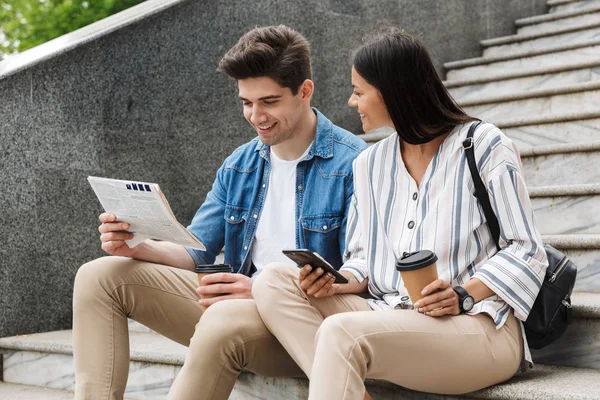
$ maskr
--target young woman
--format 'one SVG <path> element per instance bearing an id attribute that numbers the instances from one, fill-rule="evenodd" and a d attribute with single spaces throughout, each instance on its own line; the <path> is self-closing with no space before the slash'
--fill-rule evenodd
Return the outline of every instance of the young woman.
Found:
<path id="1" fill-rule="evenodd" d="M 539 290 L 548 263 L 521 171 L 519 154 L 511 140 L 489 122 L 478 126 L 473 141 L 478 168 L 489 194 L 502 231 L 498 252 L 476 197 L 462 144 L 474 119 L 459 108 L 443 86 L 423 45 L 415 38 L 394 28 L 369 38 L 353 55 L 352 82 L 354 90 L 348 103 L 358 111 L 365 131 L 388 125 L 397 131 L 362 153 L 354 163 L 355 191 L 348 220 L 345 259 L 341 271 L 351 282 L 345 285 L 334 284 L 330 276 L 308 265 L 298 269 L 279 264 L 271 265 L 254 283 L 253 294 L 263 321 L 310 379 L 310 399 L 361 399 L 365 396 L 364 378 L 382 379 L 414 390 L 445 394 L 466 393 L 507 380 L 517 372 L 522 361 L 531 361 L 522 327 Z M 395 264 L 404 253 L 424 249 L 436 252 L 439 279 L 423 288 L 424 297 L 413 305 Z M 471 309 L 467 304 L 470 296 L 475 303 Z"/>

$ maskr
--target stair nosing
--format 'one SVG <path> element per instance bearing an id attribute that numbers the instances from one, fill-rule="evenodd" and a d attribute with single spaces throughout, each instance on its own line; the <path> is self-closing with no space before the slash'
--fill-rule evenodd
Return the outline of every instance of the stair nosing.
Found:
<path id="1" fill-rule="evenodd" d="M 446 88 L 453 88 L 488 83 L 504 81 L 535 76 L 553 74 L 564 72 L 575 71 L 600 66 L 600 57 L 599 59 L 560 65 L 548 67 L 535 68 L 514 72 L 502 73 L 479 78 L 458 80 L 448 80 L 443 82 Z"/>
<path id="2" fill-rule="evenodd" d="M 461 107 L 466 107 L 508 102 L 544 97 L 548 97 L 590 91 L 600 90 L 600 79 L 599 81 L 595 81 L 572 84 L 557 87 L 531 90 L 529 91 L 510 93 L 477 98 L 463 101 L 457 100 L 457 101 Z"/>
<path id="3" fill-rule="evenodd" d="M 575 112 L 560 114 L 554 114 L 531 117 L 517 117 L 494 122 L 494 125 L 502 129 L 507 128 L 511 128 L 523 126 L 541 125 L 557 123 L 561 123 L 575 121 L 590 119 L 600 118 L 600 109 L 596 110 L 581 112 Z"/>
<path id="4" fill-rule="evenodd" d="M 600 195 L 600 184 L 579 184 L 577 185 L 567 185 L 545 186 L 536 186 L 528 187 L 528 191 L 531 198 L 552 197 L 581 196 Z"/>
<path id="5" fill-rule="evenodd" d="M 535 146 L 522 149 L 520 152 L 522 157 L 533 157 L 542 155 L 561 154 L 591 152 L 600 150 L 600 141 L 592 141 L 589 142 L 563 143 L 539 146 Z"/>
<path id="6" fill-rule="evenodd" d="M 600 5 L 594 5 L 589 7 L 575 10 L 550 13 L 528 17 L 519 19 L 515 21 L 515 25 L 518 27 L 530 26 L 535 25 L 540 23 L 549 22 L 560 20 L 596 12 L 600 12 Z"/>
<path id="7" fill-rule="evenodd" d="M 547 115 L 531 117 L 520 117 L 502 120 L 493 122 L 489 121 L 499 128 L 504 129 L 526 126 L 542 125 L 560 123 L 565 123 L 590 119 L 595 119 L 600 118 L 600 109 L 590 111 Z M 363 133 L 356 136 L 368 143 L 372 143 L 384 139 L 390 135 L 390 133 L 378 133 L 374 134 L 370 133 Z"/>
<path id="8" fill-rule="evenodd" d="M 547 3 L 548 6 L 551 7 L 559 5 L 569 4 L 570 3 L 576 3 L 585 1 L 583 0 L 548 0 Z"/>
<path id="9" fill-rule="evenodd" d="M 583 250 L 600 250 L 600 234 L 565 234 L 563 235 L 542 235 L 542 239 L 544 243 L 550 244 L 560 249 Z"/>
<path id="10" fill-rule="evenodd" d="M 480 45 L 484 48 L 516 43 L 548 37 L 586 30 L 600 27 L 600 21 L 597 22 L 589 23 L 573 26 L 560 28 L 555 30 L 549 30 L 527 34 L 519 34 L 500 37 L 489 39 L 481 40 Z"/>
<path id="11" fill-rule="evenodd" d="M 73 355 L 73 349 L 72 342 L 66 343 L 54 343 L 46 340 L 40 341 L 41 340 L 30 342 L 26 341 L 26 337 L 32 335 L 19 335 L 11 337 L 5 338 L 0 338 L 0 350 L 25 351 L 55 354 Z M 178 366 L 183 365 L 185 358 L 185 354 L 175 352 L 166 350 L 158 352 L 149 353 L 146 351 L 141 351 L 131 347 L 130 354 L 130 361 L 165 364 Z M 146 335 L 159 336 L 163 341 L 168 339 L 156 333 L 134 332 L 130 332 L 130 340 L 135 340 L 135 337 L 148 336 Z"/>
<path id="12" fill-rule="evenodd" d="M 537 56 L 574 50 L 584 47 L 592 47 L 600 45 L 600 39 L 593 39 L 574 43 L 570 43 L 547 47 L 536 50 L 529 49 L 519 52 L 512 53 L 507 55 L 501 55 L 485 57 L 478 57 L 448 62 L 444 63 L 444 67 L 447 71 L 462 69 L 470 67 L 514 60 L 519 59 L 536 57 Z"/>

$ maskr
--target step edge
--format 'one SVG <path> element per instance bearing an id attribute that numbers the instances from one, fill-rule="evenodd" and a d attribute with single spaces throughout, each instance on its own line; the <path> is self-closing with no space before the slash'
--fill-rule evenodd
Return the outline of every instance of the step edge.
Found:
<path id="1" fill-rule="evenodd" d="M 520 151 L 521 157 L 533 157 L 543 155 L 576 153 L 587 152 L 591 152 L 600 150 L 600 141 L 595 141 L 591 142 L 584 142 L 560 144 L 556 144 L 540 146 L 537 146 L 526 148 Z"/>
<path id="2" fill-rule="evenodd" d="M 600 250 L 600 234 L 566 234 L 562 235 L 542 235 L 543 242 L 551 245 L 557 248 L 567 250 Z"/>
<path id="3" fill-rule="evenodd" d="M 36 339 L 34 334 L 28 335 L 20 335 L 4 338 L 0 338 L 0 353 L 4 350 L 37 352 L 41 353 L 73 355 L 73 350 L 72 343 L 56 343 L 51 341 Z M 180 353 L 166 350 L 158 352 L 152 352 L 137 350 L 133 344 L 130 351 L 130 360 L 137 362 L 154 363 L 181 366 L 185 359 L 185 353 Z M 156 333 L 132 332 L 130 335 L 130 341 L 135 343 L 135 337 L 139 337 L 143 335 L 150 335 L 159 337 L 160 342 L 170 340 Z"/>
<path id="4" fill-rule="evenodd" d="M 528 187 L 528 191 L 531 198 L 552 197 L 582 196 L 600 195 L 600 184 L 581 184 L 579 185 L 568 185 L 546 186 L 536 186 Z"/>
<path id="5" fill-rule="evenodd" d="M 517 43 L 533 40 L 570 33 L 596 28 L 600 27 L 600 22 L 592 22 L 563 28 L 554 30 L 549 30 L 527 34 L 518 34 L 489 39 L 480 40 L 480 44 L 484 49 L 491 47 Z"/>
<path id="6" fill-rule="evenodd" d="M 446 88 L 455 88 L 488 83 L 499 82 L 516 79 L 544 75 L 581 70 L 600 66 L 600 57 L 599 59 L 573 63 L 568 63 L 551 67 L 534 68 L 515 72 L 502 73 L 485 77 L 470 79 L 450 80 L 442 81 Z"/>
<path id="7" fill-rule="evenodd" d="M 550 7 L 559 5 L 563 5 L 567 4 L 572 3 L 584 2 L 586 0 L 548 0 L 546 4 Z"/>
<path id="8" fill-rule="evenodd" d="M 497 121 L 493 124 L 500 128 L 511 128 L 524 126 L 543 125 L 548 124 L 568 122 L 591 119 L 600 118 L 600 109 L 595 110 L 580 112 L 575 112 L 560 114 L 553 114 L 530 117 L 522 117 L 510 118 L 503 120 Z"/>
<path id="9" fill-rule="evenodd" d="M 520 28 L 521 27 L 530 26 L 542 23 L 555 21 L 583 15 L 590 13 L 600 12 L 600 5 L 592 5 L 592 6 L 585 8 L 575 10 L 549 13 L 528 17 L 523 18 L 515 20 L 515 25 Z"/>
<path id="10" fill-rule="evenodd" d="M 555 387 L 562 384 L 562 382 L 554 382 L 556 378 L 552 379 L 550 382 L 544 381 L 544 385 L 535 384 L 536 381 L 528 377 L 528 371 L 520 376 L 514 377 L 505 382 L 482 389 L 478 391 L 461 395 L 467 398 L 488 399 L 486 400 L 499 399 L 506 400 L 510 399 L 519 400 L 557 399 L 564 400 L 566 397 L 558 397 Z M 532 371 L 541 371 L 554 376 L 557 374 L 568 375 L 570 383 L 578 384 L 576 379 L 581 379 L 580 381 L 582 386 L 589 386 L 590 379 L 590 375 L 594 378 L 599 378 L 590 380 L 598 385 L 600 391 L 600 373 L 600 369 L 563 366 L 545 365 L 536 363 Z M 590 399 L 587 393 L 569 398 L 574 399 Z M 513 378 L 518 380 L 516 383 Z"/>
<path id="11" fill-rule="evenodd" d="M 505 55 L 501 55 L 485 57 L 478 57 L 454 61 L 451 61 L 444 63 L 444 67 L 447 71 L 461 69 L 480 65 L 484 65 L 527 58 L 532 58 L 537 56 L 563 52 L 572 50 L 576 50 L 585 47 L 592 47 L 600 45 L 600 39 L 593 39 L 579 42 L 563 44 L 541 48 L 536 50 L 528 49 L 525 51 L 516 52 Z"/>
<path id="12" fill-rule="evenodd" d="M 600 90 L 600 79 L 599 81 L 595 81 L 572 84 L 549 88 L 531 90 L 522 92 L 510 93 L 492 96 L 484 96 L 470 100 L 463 101 L 457 100 L 457 101 L 461 107 L 467 107 L 491 104 L 500 103 L 506 103 L 515 101 L 557 96 L 592 91 Z"/>
<path id="13" fill-rule="evenodd" d="M 577 121 L 600 118 L 600 109 L 590 111 L 570 113 L 545 115 L 532 117 L 519 117 L 496 121 L 492 123 L 499 128 L 504 129 L 526 126 L 530 126 L 572 122 L 573 121 Z M 384 139 L 392 133 L 364 133 L 355 135 L 368 143 L 372 143 Z M 524 148 L 522 152 L 527 151 Z"/>

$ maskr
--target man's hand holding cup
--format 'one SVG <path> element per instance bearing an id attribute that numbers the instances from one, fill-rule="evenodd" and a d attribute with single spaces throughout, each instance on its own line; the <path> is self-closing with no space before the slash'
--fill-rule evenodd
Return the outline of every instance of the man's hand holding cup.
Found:
<path id="1" fill-rule="evenodd" d="M 230 299 L 247 299 L 252 298 L 252 280 L 243 274 L 233 273 L 231 266 L 227 264 L 220 264 L 216 265 L 200 265 L 195 268 L 198 275 L 198 282 L 199 286 L 196 290 L 200 297 L 199 303 L 203 313 L 211 305 L 219 301 Z"/>

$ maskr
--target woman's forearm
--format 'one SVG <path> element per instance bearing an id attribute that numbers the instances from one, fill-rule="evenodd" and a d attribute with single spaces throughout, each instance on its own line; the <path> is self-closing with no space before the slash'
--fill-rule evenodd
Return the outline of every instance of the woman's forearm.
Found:
<path id="1" fill-rule="evenodd" d="M 476 278 L 471 278 L 467 283 L 462 286 L 473 298 L 476 303 L 482 300 L 491 296 L 496 295 L 496 293 L 492 290 L 480 280 Z"/>
<path id="2" fill-rule="evenodd" d="M 359 283 L 355 276 L 351 273 L 347 271 L 340 271 L 340 273 L 348 279 L 349 283 L 347 284 L 340 284 L 339 286 L 342 290 L 337 291 L 338 293 L 359 294 L 367 292 L 368 282 L 368 278 L 364 279 L 363 281 Z"/>

